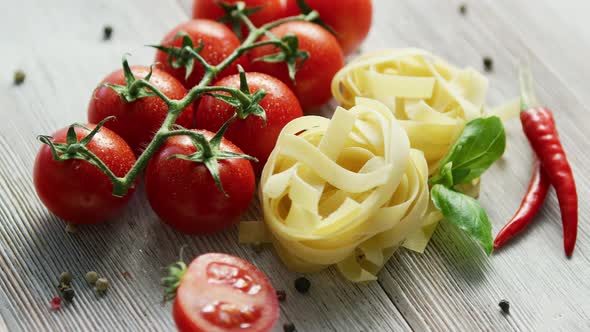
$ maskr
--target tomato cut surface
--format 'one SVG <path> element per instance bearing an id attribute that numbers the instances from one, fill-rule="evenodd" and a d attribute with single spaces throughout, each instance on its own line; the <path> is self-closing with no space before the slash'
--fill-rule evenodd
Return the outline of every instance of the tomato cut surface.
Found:
<path id="1" fill-rule="evenodd" d="M 278 319 L 278 302 L 275 291 L 269 281 L 263 273 L 247 262 L 239 258 L 225 254 L 211 253 L 197 257 L 189 266 L 181 281 L 177 293 L 173 311 L 174 319 L 180 332 L 212 331 L 242 331 L 246 332 L 263 331 L 269 331 Z"/>

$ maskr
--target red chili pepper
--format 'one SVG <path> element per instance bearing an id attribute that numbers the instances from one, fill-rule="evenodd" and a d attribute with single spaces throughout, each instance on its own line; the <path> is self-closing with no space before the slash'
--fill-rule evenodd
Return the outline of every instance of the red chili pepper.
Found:
<path id="1" fill-rule="evenodd" d="M 520 74 L 522 101 L 521 122 L 525 133 L 542 166 L 555 189 L 559 202 L 563 228 L 565 253 L 569 257 L 573 254 L 577 235 L 578 213 L 578 200 L 574 176 L 559 138 L 552 113 L 549 109 L 542 107 L 535 107 L 536 101 L 532 87 L 532 76 L 528 68 L 521 68 Z"/>
<path id="2" fill-rule="evenodd" d="M 534 166 L 534 172 L 525 195 L 523 198 L 519 209 L 508 223 L 503 227 L 494 240 L 494 249 L 498 249 L 508 241 L 526 228 L 532 221 L 534 217 L 543 204 L 551 184 L 547 175 L 541 166 L 540 162 L 537 160 Z"/>

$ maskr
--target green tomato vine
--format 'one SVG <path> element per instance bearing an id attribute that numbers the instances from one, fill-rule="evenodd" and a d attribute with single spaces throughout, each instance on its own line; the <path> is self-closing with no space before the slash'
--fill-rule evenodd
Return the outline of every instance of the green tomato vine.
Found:
<path id="1" fill-rule="evenodd" d="M 318 12 L 312 11 L 301 15 L 283 18 L 257 28 L 247 16 L 253 12 L 251 8 L 246 8 L 244 2 L 238 2 L 230 8 L 226 8 L 227 15 L 239 20 L 248 28 L 249 34 L 242 44 L 218 65 L 210 65 L 199 53 L 202 48 L 202 41 L 195 47 L 185 34 L 179 34 L 176 38 L 183 38 L 182 48 L 165 48 L 161 46 L 152 46 L 170 54 L 168 61 L 177 67 L 184 66 L 189 76 L 196 61 L 204 67 L 205 73 L 201 81 L 188 92 L 184 98 L 177 100 L 171 99 L 149 82 L 151 71 L 146 77 L 139 79 L 134 76 L 125 58 L 123 58 L 123 67 L 126 81 L 125 85 L 106 85 L 120 95 L 125 102 L 131 102 L 147 96 L 157 96 L 168 105 L 168 113 L 161 126 L 133 166 L 125 176 L 118 177 L 94 154 L 86 146 L 109 118 L 104 119 L 85 137 L 78 141 L 73 127 L 84 127 L 77 123 L 70 126 L 66 143 L 54 143 L 52 137 L 41 135 L 37 137 L 41 142 L 50 146 L 55 160 L 62 161 L 73 159 L 85 160 L 98 168 L 109 177 L 113 185 L 113 195 L 123 197 L 134 184 L 136 179 L 146 167 L 152 157 L 166 140 L 173 136 L 184 135 L 189 136 L 197 148 L 197 152 L 191 155 L 174 157 L 203 163 L 208 169 L 219 188 L 223 191 L 218 172 L 218 160 L 236 158 L 255 159 L 247 155 L 228 153 L 219 149 L 220 142 L 229 124 L 237 119 L 244 119 L 251 115 L 265 119 L 265 112 L 259 104 L 266 93 L 263 89 L 251 94 L 243 70 L 239 68 L 241 85 L 239 89 L 225 87 L 209 86 L 216 75 L 230 65 L 249 50 L 266 45 L 275 45 L 279 51 L 276 55 L 267 59 L 257 59 L 261 61 L 285 61 L 293 80 L 295 75 L 296 63 L 300 66 L 310 55 L 298 49 L 297 37 L 291 35 L 280 39 L 272 34 L 270 30 L 280 25 L 294 21 L 313 21 L 319 18 Z M 184 109 L 190 105 L 203 94 L 209 94 L 235 107 L 237 112 L 220 129 L 211 140 L 207 140 L 201 133 L 176 126 L 175 122 Z M 262 36 L 267 36 L 269 40 L 257 42 Z M 227 94 L 216 94 L 221 91 Z"/>

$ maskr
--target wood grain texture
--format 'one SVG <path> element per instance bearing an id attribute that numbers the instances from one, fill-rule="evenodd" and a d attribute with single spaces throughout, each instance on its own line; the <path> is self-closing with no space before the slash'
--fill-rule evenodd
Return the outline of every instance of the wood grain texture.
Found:
<path id="1" fill-rule="evenodd" d="M 299 331 L 579 331 L 590 330 L 589 230 L 584 222 L 590 210 L 585 198 L 590 196 L 590 177 L 585 167 L 590 161 L 587 134 L 590 130 L 587 85 L 590 69 L 584 62 L 590 53 L 590 27 L 584 24 L 589 7 L 588 1 L 536 1 L 534 6 L 527 0 L 468 1 L 468 14 L 460 17 L 457 0 L 375 0 L 375 25 L 363 48 L 420 46 L 463 66 L 471 65 L 481 70 L 481 56 L 488 55 L 494 59 L 494 72 L 489 74 L 491 89 L 488 100 L 492 106 L 517 95 L 514 65 L 519 58 L 530 57 L 538 81 L 539 98 L 554 109 L 562 138 L 573 164 L 581 200 L 578 245 L 571 261 L 564 259 L 559 212 L 554 193 L 525 237 L 487 259 L 475 245 L 445 223 L 439 228 L 424 255 L 400 250 L 381 274 L 379 282 L 362 285 L 351 285 L 331 270 L 309 276 L 313 288 L 309 295 L 298 295 L 291 284 L 298 275 L 287 270 L 270 250 L 259 253 L 238 244 L 236 230 L 215 236 L 195 238 L 182 235 L 161 224 L 149 208 L 141 189 L 121 217 L 105 225 L 83 227 L 74 235 L 64 233 L 64 224 L 45 210 L 33 190 L 31 172 L 37 148 L 36 135 L 50 133 L 73 122 L 84 120 L 87 102 L 97 82 L 120 65 L 121 55 L 131 51 L 130 63 L 151 63 L 154 52 L 141 45 L 157 42 L 166 31 L 188 18 L 191 0 L 153 0 L 131 1 L 105 0 L 23 0 L 18 2 L 0 1 L 0 39 L 6 48 L 0 56 L 0 281 L 0 331 L 173 331 L 169 305 L 162 306 L 159 282 L 163 267 L 175 260 L 181 245 L 188 244 L 186 258 L 210 251 L 228 252 L 249 260 L 266 272 L 277 289 L 287 290 L 287 301 L 281 305 L 281 323 L 294 320 Z M 508 124 L 508 149 L 504 158 L 483 177 L 481 201 L 488 211 L 496 232 L 516 208 L 528 182 L 532 155 L 517 121 Z M 56 293 L 57 275 L 67 269 L 75 275 L 76 294 L 75 304 L 51 313 L 48 302 Z M 97 297 L 82 279 L 85 271 L 95 270 L 111 279 L 112 287 L 106 297 Z M 12 72 L 19 67 L 29 74 L 24 85 L 12 87 Z M 501 297 L 511 301 L 511 315 L 503 316 L 496 306 Z M 107 23 L 114 27 L 113 41 L 101 41 L 102 27 Z M 255 204 L 245 218 L 258 218 L 260 209 Z"/>

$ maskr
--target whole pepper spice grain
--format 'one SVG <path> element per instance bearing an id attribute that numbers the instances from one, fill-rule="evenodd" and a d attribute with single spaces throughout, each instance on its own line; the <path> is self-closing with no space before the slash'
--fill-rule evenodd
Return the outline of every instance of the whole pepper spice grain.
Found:
<path id="1" fill-rule="evenodd" d="M 72 302 L 75 296 L 75 292 L 73 288 L 68 287 L 64 289 L 62 295 L 63 299 L 67 302 Z"/>
<path id="2" fill-rule="evenodd" d="M 85 280 L 90 284 L 93 285 L 97 282 L 98 278 L 98 274 L 97 273 L 93 271 L 88 271 L 85 276 Z"/>
<path id="3" fill-rule="evenodd" d="M 460 14 L 465 15 L 467 12 L 467 6 L 466 4 L 462 4 L 459 6 L 459 10 Z"/>
<path id="4" fill-rule="evenodd" d="M 283 331 L 286 332 L 295 332 L 296 330 L 295 325 L 292 323 L 285 323 L 283 326 Z"/>
<path id="5" fill-rule="evenodd" d="M 276 292 L 278 301 L 280 302 L 284 302 L 286 299 L 287 295 L 285 291 L 283 290 L 277 290 Z"/>
<path id="6" fill-rule="evenodd" d="M 500 308 L 504 314 L 509 314 L 510 307 L 510 303 L 507 300 L 503 299 L 498 304 Z"/>
<path id="7" fill-rule="evenodd" d="M 57 311 L 58 310 L 61 308 L 61 304 L 62 302 L 60 297 L 56 296 L 50 301 L 50 304 L 51 310 Z"/>
<path id="8" fill-rule="evenodd" d="M 66 272 L 62 272 L 60 275 L 60 279 L 59 280 L 60 284 L 66 285 L 70 285 L 73 278 L 71 273 L 67 271 Z"/>
<path id="9" fill-rule="evenodd" d="M 19 70 L 15 71 L 13 79 L 14 85 L 20 85 L 25 81 L 26 75 L 23 70 Z"/>
<path id="10" fill-rule="evenodd" d="M 493 61 L 491 57 L 486 56 L 486 57 L 483 58 L 484 71 L 489 72 L 493 71 Z"/>
<path id="11" fill-rule="evenodd" d="M 311 286 L 311 282 L 306 278 L 305 277 L 301 277 L 296 279 L 294 284 L 296 289 L 298 292 L 303 294 L 308 292 Z"/>
<path id="12" fill-rule="evenodd" d="M 105 278 L 99 278 L 96 282 L 95 286 L 97 292 L 102 293 L 106 292 L 107 289 L 109 284 L 107 279 Z"/>
<path id="13" fill-rule="evenodd" d="M 103 29 L 103 40 L 105 40 L 106 41 L 111 39 L 113 31 L 113 27 L 109 25 L 105 25 Z"/>

